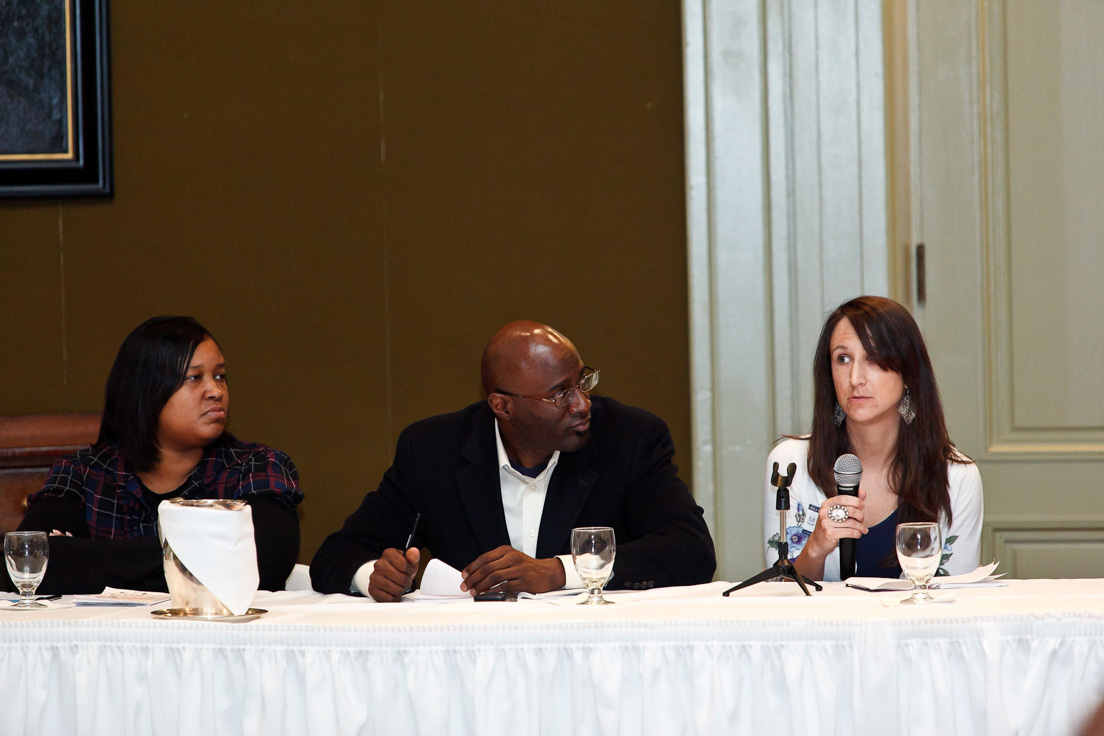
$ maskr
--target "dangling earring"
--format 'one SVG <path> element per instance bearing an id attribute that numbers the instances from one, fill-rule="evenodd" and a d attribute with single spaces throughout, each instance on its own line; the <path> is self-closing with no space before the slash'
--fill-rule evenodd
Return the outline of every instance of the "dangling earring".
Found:
<path id="1" fill-rule="evenodd" d="M 834 422 L 837 427 L 841 426 L 845 419 L 845 414 L 840 405 L 836 401 L 833 413 Z"/>
<path id="2" fill-rule="evenodd" d="M 899 405 L 898 410 L 906 425 L 910 425 L 914 419 L 916 414 L 909 390 L 906 386 L 904 395 Z"/>

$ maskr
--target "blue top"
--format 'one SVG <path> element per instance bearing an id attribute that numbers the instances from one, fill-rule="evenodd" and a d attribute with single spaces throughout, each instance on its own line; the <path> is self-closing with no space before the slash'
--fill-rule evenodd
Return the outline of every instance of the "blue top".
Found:
<path id="1" fill-rule="evenodd" d="M 897 510 L 895 509 L 888 517 L 878 524 L 868 529 L 868 533 L 856 541 L 855 551 L 856 567 L 855 576 L 860 577 L 873 577 L 900 578 L 902 571 L 896 556 L 896 545 L 895 536 L 897 524 Z M 882 567 L 889 561 L 889 566 Z"/>

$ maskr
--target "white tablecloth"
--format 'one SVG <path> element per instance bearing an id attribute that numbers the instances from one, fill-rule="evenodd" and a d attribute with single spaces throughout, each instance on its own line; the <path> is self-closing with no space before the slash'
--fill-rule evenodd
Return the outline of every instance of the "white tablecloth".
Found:
<path id="1" fill-rule="evenodd" d="M 1006 588 L 957 590 L 954 601 L 921 607 L 894 605 L 903 595 L 862 593 L 835 584 L 807 599 L 791 584 L 762 584 L 723 599 L 724 584 L 611 595 L 618 605 L 594 608 L 549 601 L 376 604 L 364 599 L 299 592 L 261 593 L 254 605 L 270 612 L 248 624 L 155 620 L 148 609 L 69 608 L 35 613 L 0 612 L 0 733 L 101 734 L 510 734 L 866 734 L 1071 734 L 1104 695 L 1104 580 L 1015 580 Z"/>

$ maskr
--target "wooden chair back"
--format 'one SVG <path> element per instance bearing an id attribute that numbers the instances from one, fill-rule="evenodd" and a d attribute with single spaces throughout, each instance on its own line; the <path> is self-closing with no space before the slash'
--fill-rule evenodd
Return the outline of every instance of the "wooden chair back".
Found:
<path id="1" fill-rule="evenodd" d="M 0 534 L 16 529 L 25 514 L 27 496 L 41 487 L 55 459 L 94 443 L 98 435 L 100 414 L 96 413 L 0 416 Z"/>

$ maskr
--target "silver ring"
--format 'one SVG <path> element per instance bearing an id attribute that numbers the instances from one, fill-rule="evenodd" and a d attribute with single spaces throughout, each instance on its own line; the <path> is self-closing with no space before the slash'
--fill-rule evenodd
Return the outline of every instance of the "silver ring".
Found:
<path id="1" fill-rule="evenodd" d="M 828 518 L 835 523 L 841 523 L 849 519 L 849 511 L 845 506 L 839 505 L 832 505 L 828 511 Z"/>

